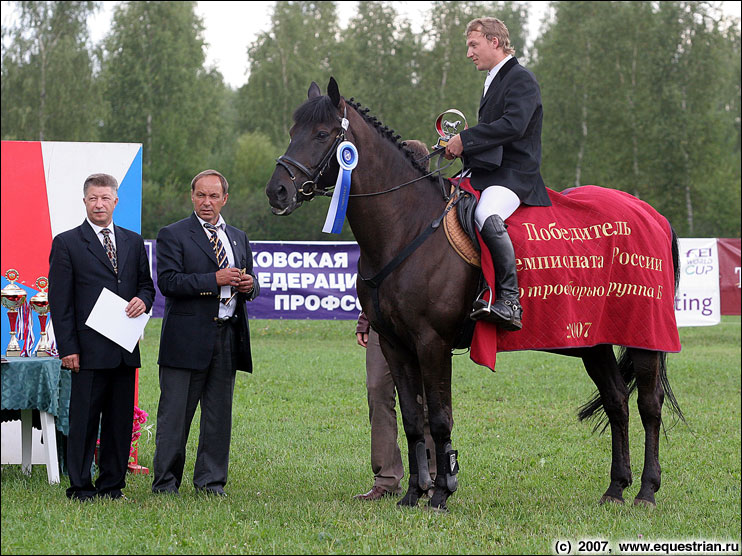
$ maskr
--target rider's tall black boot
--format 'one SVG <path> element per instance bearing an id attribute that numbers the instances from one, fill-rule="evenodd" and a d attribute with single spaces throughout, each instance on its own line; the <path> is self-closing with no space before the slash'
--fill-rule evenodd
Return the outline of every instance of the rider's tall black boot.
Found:
<path id="1" fill-rule="evenodd" d="M 507 331 L 513 331 L 522 329 L 522 308 L 519 302 L 519 290 L 515 265 L 515 257 L 514 250 L 505 225 L 501 217 L 495 214 L 487 218 L 480 232 L 481 237 L 492 255 L 495 277 L 496 300 L 492 302 L 481 298 L 476 300 L 470 317 L 474 320 L 486 320 Z"/>

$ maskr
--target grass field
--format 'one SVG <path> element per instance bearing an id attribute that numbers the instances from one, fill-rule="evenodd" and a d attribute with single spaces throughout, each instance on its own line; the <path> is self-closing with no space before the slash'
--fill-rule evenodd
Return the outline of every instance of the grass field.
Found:
<path id="1" fill-rule="evenodd" d="M 579 539 L 606 539 L 613 554 L 619 553 L 618 541 L 702 540 L 740 543 L 740 317 L 725 317 L 718 327 L 680 329 L 683 352 L 668 356 L 670 382 L 689 424 L 677 423 L 661 440 L 662 485 L 655 510 L 632 506 L 642 468 L 643 433 L 634 397 L 631 402 L 631 447 L 634 483 L 626 492 L 626 506 L 596 504 L 609 483 L 610 437 L 592 434 L 590 425 L 577 422 L 576 409 L 590 397 L 594 387 L 577 359 L 532 352 L 500 354 L 496 374 L 471 362 L 466 354 L 454 357 L 454 447 L 461 457 L 460 488 L 449 500 L 449 514 L 441 515 L 421 509 L 397 509 L 395 498 L 364 504 L 352 498 L 372 485 L 363 349 L 355 344 L 353 321 L 251 321 L 255 374 L 237 373 L 228 497 L 217 499 L 194 494 L 191 483 L 197 436 L 197 419 L 192 430 L 181 497 L 155 497 L 150 493 L 151 475 L 129 475 L 125 501 L 106 501 L 83 505 L 65 499 L 66 477 L 60 485 L 48 485 L 44 466 L 35 466 L 29 479 L 13 465 L 2 468 L 2 554 L 226 554 L 230 553 L 309 554 L 418 553 L 553 554 L 555 540 L 569 540 L 574 554 Z M 140 407 L 151 414 L 147 425 L 154 425 L 159 393 L 156 364 L 160 319 L 151 320 L 142 346 L 143 364 L 140 375 Z M 155 440 L 145 432 L 140 443 L 140 464 L 151 468 Z"/>

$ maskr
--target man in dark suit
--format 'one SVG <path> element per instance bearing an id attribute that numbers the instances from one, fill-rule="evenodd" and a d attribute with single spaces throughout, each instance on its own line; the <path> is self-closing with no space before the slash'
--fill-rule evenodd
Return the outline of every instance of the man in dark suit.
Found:
<path id="1" fill-rule="evenodd" d="M 482 192 L 475 214 L 475 220 L 481 236 L 491 254 L 494 262 L 496 299 L 493 303 L 481 297 L 475 302 L 471 318 L 487 320 L 506 330 L 519 330 L 522 326 L 522 309 L 520 305 L 514 251 L 504 223 L 522 203 L 533 206 L 551 206 L 540 172 L 541 154 L 541 133 L 543 112 L 539 87 L 534 75 L 530 71 L 519 65 L 509 41 L 509 33 L 506 26 L 496 18 L 486 17 L 473 20 L 467 26 L 467 55 L 480 71 L 488 72 L 480 105 L 477 124 L 452 138 L 446 148 L 446 158 L 463 157 L 464 167 L 470 170 L 472 187 Z"/>
<path id="2" fill-rule="evenodd" d="M 193 479 L 196 491 L 225 496 L 224 487 L 227 481 L 232 418 L 232 404 L 236 370 L 252 372 L 252 364 L 246 303 L 259 295 L 259 286 L 253 274 L 252 252 L 245 232 L 226 224 L 219 213 L 228 200 L 228 184 L 224 176 L 214 170 L 206 170 L 195 176 L 191 183 L 194 212 L 191 216 L 161 229 L 157 239 L 158 286 L 166 299 L 159 354 L 161 396 L 158 407 L 153 492 L 177 494 L 182 480 L 189 430 L 197 405 L 201 406 L 200 435 Z"/>
<path id="3" fill-rule="evenodd" d="M 80 226 L 56 236 L 53 241 L 50 255 L 49 292 L 50 312 L 54 315 L 55 335 L 62 366 L 72 370 L 67 461 L 70 483 L 67 496 L 81 501 L 95 497 L 121 498 L 128 466 L 132 436 L 136 368 L 140 366 L 139 346 L 130 352 L 92 329 L 85 324 L 102 290 L 106 288 L 129 302 L 125 309 L 127 317 L 134 318 L 150 310 L 155 293 L 143 240 L 139 234 L 113 224 L 113 212 L 118 200 L 116 178 L 106 174 L 93 174 L 85 180 L 83 188 L 87 218 Z M 100 424 L 99 475 L 94 487 L 92 483 L 91 468 Z"/>

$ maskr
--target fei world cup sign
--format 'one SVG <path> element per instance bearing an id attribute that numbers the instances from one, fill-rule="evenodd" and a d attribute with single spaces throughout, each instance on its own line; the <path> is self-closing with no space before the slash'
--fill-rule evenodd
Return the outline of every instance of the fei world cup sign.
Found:
<path id="1" fill-rule="evenodd" d="M 678 326 L 704 326 L 718 324 L 721 319 L 721 298 L 719 284 L 719 260 L 717 248 L 717 240 L 713 238 L 680 238 L 679 243 L 680 269 L 680 282 L 675 298 L 675 313 Z"/>

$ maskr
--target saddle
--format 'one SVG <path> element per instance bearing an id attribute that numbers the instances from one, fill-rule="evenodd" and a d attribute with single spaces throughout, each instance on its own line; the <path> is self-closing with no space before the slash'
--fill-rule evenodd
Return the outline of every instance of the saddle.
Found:
<path id="1" fill-rule="evenodd" d="M 481 268 L 480 249 L 475 227 L 474 214 L 478 200 L 470 193 L 462 189 L 455 183 L 451 183 L 450 198 L 447 207 L 456 202 L 456 211 L 448 210 L 443 222 L 446 236 L 449 243 L 455 251 L 462 259 L 475 268 Z M 469 349 L 472 342 L 475 326 L 475 321 L 467 318 L 461 325 L 458 337 L 454 343 L 455 349 Z M 484 281 L 482 276 L 479 281 Z"/>
<path id="2" fill-rule="evenodd" d="M 475 229 L 474 217 L 477 201 L 473 195 L 461 189 L 457 185 L 452 183 L 450 193 L 451 198 L 448 203 L 447 207 L 456 202 L 456 211 L 448 211 L 444 220 L 444 230 L 449 243 L 459 256 L 472 266 L 481 268 L 480 248 Z"/>

